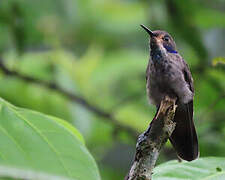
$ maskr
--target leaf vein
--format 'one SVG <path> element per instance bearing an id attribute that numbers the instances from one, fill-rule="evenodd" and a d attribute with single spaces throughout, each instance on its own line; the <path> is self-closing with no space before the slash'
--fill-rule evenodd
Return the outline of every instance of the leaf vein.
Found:
<path id="1" fill-rule="evenodd" d="M 53 145 L 49 142 L 47 137 L 34 125 L 24 117 L 21 115 L 11 107 L 7 106 L 8 107 L 21 119 L 27 123 L 33 130 L 34 128 L 34 130 L 44 141 L 45 142 L 49 145 L 50 149 L 56 154 L 56 156 L 64 169 L 71 178 L 72 176 L 70 172 L 65 166 L 64 162 L 63 161 L 60 157 L 59 155 L 60 153 L 55 149 L 54 145 Z"/>
<path id="2" fill-rule="evenodd" d="M 19 142 L 18 144 L 15 138 L 12 137 L 14 136 L 11 136 L 7 130 L 1 126 L 0 125 L 0 130 L 13 142 L 16 146 L 16 148 L 17 146 L 19 150 L 20 149 L 25 156 L 26 159 L 26 155 L 28 158 L 28 154 L 23 150 L 22 146 L 20 146 Z"/>

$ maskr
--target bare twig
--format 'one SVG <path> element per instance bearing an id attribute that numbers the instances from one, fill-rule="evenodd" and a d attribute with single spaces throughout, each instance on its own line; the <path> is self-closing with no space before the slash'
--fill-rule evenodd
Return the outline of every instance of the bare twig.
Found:
<path id="1" fill-rule="evenodd" d="M 3 72 L 5 74 L 9 76 L 12 76 L 23 80 L 27 82 L 32 83 L 38 84 L 46 88 L 54 90 L 61 94 L 67 98 L 81 105 L 90 111 L 97 115 L 101 117 L 106 121 L 113 124 L 115 128 L 125 131 L 134 137 L 137 137 L 137 132 L 133 129 L 128 126 L 122 125 L 124 124 L 119 123 L 119 121 L 114 118 L 113 114 L 109 113 L 98 107 L 97 107 L 90 103 L 84 98 L 73 93 L 66 91 L 56 84 L 51 82 L 47 82 L 42 80 L 19 73 L 19 72 L 8 69 L 8 67 L 4 64 L 2 60 L 0 58 L 0 68 Z"/>
<path id="2" fill-rule="evenodd" d="M 153 169 L 154 167 L 159 154 L 160 150 L 172 133 L 175 128 L 175 122 L 173 122 L 174 115 L 175 113 L 176 107 L 175 103 L 176 99 L 172 99 L 166 96 L 163 101 L 162 101 L 159 109 L 158 112 L 146 131 L 140 135 L 137 141 L 135 158 L 130 170 L 125 180 L 151 180 L 152 178 Z"/>

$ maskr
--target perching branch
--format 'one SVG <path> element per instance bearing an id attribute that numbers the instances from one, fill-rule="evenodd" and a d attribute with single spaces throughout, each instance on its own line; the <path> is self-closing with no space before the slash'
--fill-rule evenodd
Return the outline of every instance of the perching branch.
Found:
<path id="1" fill-rule="evenodd" d="M 70 100 L 74 101 L 76 103 L 81 105 L 98 116 L 103 117 L 103 120 L 113 124 L 115 128 L 125 131 L 134 137 L 137 137 L 137 132 L 133 129 L 129 127 L 119 123 L 119 121 L 114 118 L 113 114 L 106 112 L 102 109 L 98 107 L 97 107 L 90 103 L 84 98 L 73 93 L 66 91 L 56 84 L 51 82 L 48 82 L 38 79 L 25 75 L 22 74 L 16 71 L 10 70 L 3 62 L 1 58 L 0 61 L 0 68 L 4 74 L 15 77 L 27 82 L 32 83 L 38 84 L 46 88 L 54 90 L 61 94 Z"/>
<path id="2" fill-rule="evenodd" d="M 162 147 L 166 142 L 172 133 L 175 128 L 175 122 L 173 122 L 173 120 L 175 113 L 176 107 L 175 103 L 176 99 L 171 99 L 167 95 L 161 103 L 157 114 L 156 115 L 146 131 L 140 135 L 137 141 L 135 158 L 128 175 L 125 178 L 125 180 L 152 180 L 153 169 L 154 167 L 160 151 Z"/>

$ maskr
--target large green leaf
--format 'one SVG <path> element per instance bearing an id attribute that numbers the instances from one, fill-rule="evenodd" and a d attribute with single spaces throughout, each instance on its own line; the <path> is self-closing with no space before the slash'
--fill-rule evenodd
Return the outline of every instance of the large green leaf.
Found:
<path id="1" fill-rule="evenodd" d="M 158 166 L 154 169 L 154 173 L 153 178 L 155 180 L 224 180 L 225 178 L 225 158 L 213 157 L 209 157 L 207 158 L 201 158 L 197 160 L 190 162 L 184 162 L 180 163 L 176 161 L 171 161 Z"/>
<path id="2" fill-rule="evenodd" d="M 18 108 L 1 99 L 0 100 L 0 166 L 4 167 L 0 172 L 0 176 L 4 176 L 8 173 L 9 177 L 14 177 L 15 171 L 11 169 L 17 169 L 20 178 L 26 177 L 23 172 L 32 172 L 30 178 L 38 179 L 34 177 L 45 177 L 47 173 L 51 177 L 55 175 L 77 180 L 85 180 L 90 179 L 95 180 L 99 180 L 100 178 L 96 164 L 93 158 L 85 147 L 83 139 L 79 132 L 67 122 L 60 119 L 29 110 Z M 42 180 L 47 178 L 38 178 Z M 9 172 L 12 172 L 11 176 Z"/>

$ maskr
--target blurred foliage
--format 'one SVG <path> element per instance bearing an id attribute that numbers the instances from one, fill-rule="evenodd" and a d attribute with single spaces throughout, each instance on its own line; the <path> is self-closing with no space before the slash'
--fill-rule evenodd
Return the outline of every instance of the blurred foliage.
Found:
<path id="1" fill-rule="evenodd" d="M 155 107 L 148 105 L 145 89 L 145 69 L 149 58 L 148 37 L 138 25 L 143 23 L 153 29 L 162 29 L 168 31 L 176 41 L 178 50 L 188 63 L 193 74 L 195 87 L 195 122 L 199 138 L 201 156 L 225 156 L 225 66 L 223 62 L 225 43 L 224 39 L 225 33 L 225 5 L 223 0 L 206 1 L 200 0 L 196 1 L 164 0 L 139 1 L 135 0 L 55 0 L 35 1 L 23 0 L 7 0 L 0 3 L 0 53 L 8 68 L 39 79 L 56 83 L 68 91 L 83 97 L 94 106 L 111 113 L 121 124 L 131 127 L 140 133 L 145 129 L 155 113 Z M 78 128 L 84 136 L 87 146 L 99 164 L 101 176 L 103 180 L 121 179 L 126 173 L 132 160 L 136 140 L 128 133 L 115 128 L 113 124 L 96 115 L 77 103 L 54 91 L 37 84 L 29 83 L 14 77 L 7 76 L 1 72 L 0 77 L 0 96 L 18 106 L 36 110 L 65 119 Z M 168 142 L 158 162 L 162 162 L 177 157 Z"/>

